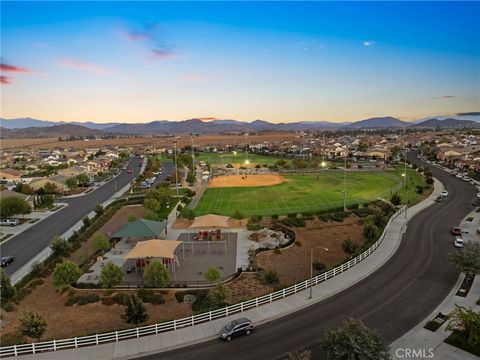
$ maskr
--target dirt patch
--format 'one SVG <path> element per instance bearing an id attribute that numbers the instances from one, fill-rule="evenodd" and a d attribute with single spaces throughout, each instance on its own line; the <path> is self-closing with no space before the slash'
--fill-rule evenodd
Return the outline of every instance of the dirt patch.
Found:
<path id="1" fill-rule="evenodd" d="M 226 187 L 248 187 L 267 186 L 271 186 L 279 184 L 285 182 L 286 180 L 283 176 L 279 175 L 247 175 L 249 176 L 241 175 L 232 175 L 228 176 L 221 176 L 213 178 L 210 182 L 208 186 L 209 188 Z"/>
<path id="2" fill-rule="evenodd" d="M 363 227 L 358 218 L 352 215 L 341 223 L 316 221 L 308 222 L 306 228 L 293 228 L 296 236 L 296 242 L 301 244 L 301 246 L 294 245 L 282 250 L 280 254 L 273 252 L 265 252 L 258 255 L 257 260 L 257 265 L 262 268 L 270 270 L 275 270 L 279 275 L 281 284 L 289 285 L 304 280 L 310 276 L 310 249 L 314 248 L 313 260 L 318 261 L 329 267 L 334 265 L 349 257 L 343 250 L 342 243 L 346 238 L 359 245 L 363 245 Z"/>
<path id="3" fill-rule="evenodd" d="M 16 305 L 15 311 L 8 313 L 2 310 L 2 317 L 6 324 L 2 330 L 2 335 L 15 332 L 19 324 L 18 318 L 23 311 L 27 309 L 38 313 L 46 320 L 48 326 L 43 338 L 48 339 L 54 338 L 59 339 L 85 335 L 94 333 L 111 331 L 134 327 L 125 323 L 121 317 L 124 311 L 124 307 L 116 304 L 109 306 L 104 305 L 100 302 L 84 305 L 65 306 L 65 302 L 69 298 L 68 291 L 61 295 L 53 285 L 51 277 L 44 279 L 45 283 L 36 287 L 30 295 L 26 296 L 20 305 Z M 147 324 L 170 320 L 176 318 L 186 317 L 192 315 L 189 305 L 177 302 L 174 296 L 175 291 L 171 290 L 164 295 L 165 304 L 157 305 L 145 304 L 150 317 Z M 102 297 L 105 292 L 97 290 L 78 290 L 73 292 L 74 296 L 95 293 Z"/>
<path id="4" fill-rule="evenodd" d="M 257 279 L 256 274 L 252 273 L 243 273 L 239 278 L 225 286 L 225 289 L 227 297 L 227 301 L 232 304 L 267 294 L 273 291 L 273 287 L 262 283 Z"/>
<path id="5" fill-rule="evenodd" d="M 93 253 L 92 244 L 92 239 L 95 234 L 101 234 L 108 235 L 109 233 L 113 234 L 126 224 L 128 223 L 128 219 L 130 215 L 135 216 L 138 220 L 144 216 L 144 212 L 143 205 L 127 205 L 119 209 L 106 224 L 101 227 L 93 236 L 86 241 L 81 244 L 81 248 L 75 252 L 71 255 L 69 260 L 79 263 L 83 262 L 85 258 Z"/>

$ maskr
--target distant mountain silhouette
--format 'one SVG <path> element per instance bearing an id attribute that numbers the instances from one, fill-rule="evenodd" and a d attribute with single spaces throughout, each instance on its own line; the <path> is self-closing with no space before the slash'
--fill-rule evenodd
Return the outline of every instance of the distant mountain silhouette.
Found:
<path id="1" fill-rule="evenodd" d="M 22 138 L 47 138 L 59 137 L 82 136 L 99 136 L 104 134 L 101 130 L 92 129 L 82 126 L 70 124 L 62 124 L 60 125 L 38 127 L 29 127 L 21 129 L 12 129 L 0 128 L 0 134 L 3 139 Z"/>
<path id="2" fill-rule="evenodd" d="M 410 122 L 406 122 L 393 117 L 388 116 L 386 117 L 379 117 L 371 118 L 355 122 L 345 127 L 355 129 L 381 128 L 398 127 L 406 127 L 412 124 L 408 123 Z"/>
<path id="3" fill-rule="evenodd" d="M 480 123 L 474 121 L 468 120 L 462 120 L 451 118 L 449 118 L 442 120 L 436 118 L 430 119 L 411 126 L 417 128 L 438 128 L 436 127 L 445 128 L 480 128 Z"/>

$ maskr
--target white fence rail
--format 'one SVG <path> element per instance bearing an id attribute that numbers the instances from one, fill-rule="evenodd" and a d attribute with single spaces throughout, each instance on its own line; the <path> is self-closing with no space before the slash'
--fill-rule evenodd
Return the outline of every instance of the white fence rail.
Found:
<path id="1" fill-rule="evenodd" d="M 113 342 L 170 331 L 199 324 L 245 311 L 286 297 L 307 289 L 312 285 L 316 285 L 333 277 L 349 269 L 366 258 L 377 249 L 384 239 L 387 228 L 394 219 L 406 210 L 404 206 L 391 217 L 379 239 L 369 248 L 358 256 L 343 264 L 337 267 L 312 278 L 301 282 L 284 289 L 259 297 L 219 309 L 181 319 L 130 329 L 94 335 L 57 340 L 2 347 L 0 349 L 0 357 L 15 356 L 27 354 L 33 354 L 102 344 L 103 343 Z"/>

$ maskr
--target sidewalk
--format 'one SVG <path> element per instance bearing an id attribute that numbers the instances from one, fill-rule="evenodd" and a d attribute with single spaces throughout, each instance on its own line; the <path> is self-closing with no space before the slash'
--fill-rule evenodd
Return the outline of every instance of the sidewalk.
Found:
<path id="1" fill-rule="evenodd" d="M 313 287 L 313 299 L 309 299 L 307 291 L 298 293 L 280 300 L 244 312 L 244 313 L 181 329 L 164 333 L 94 346 L 75 349 L 29 355 L 21 357 L 27 359 L 46 359 L 50 360 L 61 359 L 75 360 L 80 359 L 125 359 L 174 349 L 213 339 L 217 336 L 219 329 L 227 322 L 242 316 L 254 319 L 257 325 L 268 322 L 314 304 L 336 294 L 360 281 L 381 267 L 395 252 L 400 244 L 401 237 L 406 229 L 407 222 L 419 212 L 435 203 L 434 200 L 443 189 L 443 185 L 435 179 L 435 190 L 428 198 L 404 212 L 391 222 L 390 226 L 386 229 L 385 238 L 376 251 L 351 269 L 344 272 L 339 275 Z"/>
<path id="2" fill-rule="evenodd" d="M 471 360 L 480 359 L 476 356 L 446 343 L 443 341 L 451 334 L 445 330 L 446 322 L 438 329 L 433 332 L 422 327 L 439 313 L 447 315 L 455 308 L 455 304 L 470 308 L 480 313 L 480 305 L 475 304 L 480 297 L 480 276 L 476 277 L 466 298 L 455 295 L 463 280 L 464 276 L 462 274 L 453 288 L 441 304 L 426 318 L 411 330 L 391 344 L 391 354 L 393 359 L 404 359 L 405 349 L 411 349 L 423 351 L 427 356 L 431 350 L 433 353 L 433 359 L 466 360 Z M 480 224 L 480 213 L 472 212 L 461 222 L 462 236 L 465 241 L 480 241 L 476 231 Z M 411 357 L 411 359 L 422 359 L 422 357 Z M 471 221 L 467 221 L 470 217 L 474 217 Z"/>

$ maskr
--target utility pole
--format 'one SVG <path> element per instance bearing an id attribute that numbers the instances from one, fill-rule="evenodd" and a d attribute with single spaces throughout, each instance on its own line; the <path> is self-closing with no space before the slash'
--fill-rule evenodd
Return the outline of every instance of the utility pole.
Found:
<path id="1" fill-rule="evenodd" d="M 195 160 L 194 151 L 194 146 L 193 139 L 194 135 L 195 134 L 191 133 L 191 147 L 192 165 L 192 172 L 195 179 L 196 182 Z"/>
<path id="2" fill-rule="evenodd" d="M 179 196 L 178 181 L 178 174 L 177 157 L 177 148 L 176 150 L 177 140 L 175 139 L 173 140 L 174 146 L 174 153 L 175 171 L 175 181 L 176 191 L 176 195 Z"/>
<path id="3" fill-rule="evenodd" d="M 343 200 L 344 211 L 348 210 L 347 209 L 347 168 L 347 158 L 348 148 L 348 144 L 346 144 L 345 147 L 345 154 L 344 173 L 344 202 Z"/>

